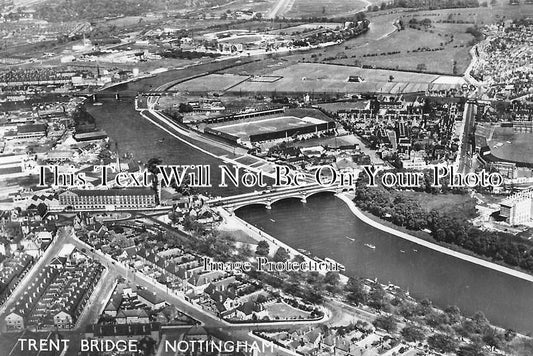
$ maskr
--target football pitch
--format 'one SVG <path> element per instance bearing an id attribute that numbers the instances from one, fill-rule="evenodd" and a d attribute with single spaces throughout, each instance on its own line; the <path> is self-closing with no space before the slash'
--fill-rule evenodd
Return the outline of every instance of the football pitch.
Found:
<path id="1" fill-rule="evenodd" d="M 324 121 L 317 119 L 308 117 L 300 118 L 293 116 L 281 116 L 283 117 L 270 118 L 247 122 L 243 122 L 226 125 L 215 127 L 212 129 L 222 132 L 241 138 L 245 138 L 255 134 L 260 134 L 283 131 L 300 127 L 305 127 L 311 125 L 324 123 Z"/>

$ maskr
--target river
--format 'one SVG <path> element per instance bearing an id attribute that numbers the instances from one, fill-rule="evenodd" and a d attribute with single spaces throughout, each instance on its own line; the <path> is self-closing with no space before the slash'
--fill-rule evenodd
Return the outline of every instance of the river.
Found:
<path id="1" fill-rule="evenodd" d="M 407 290 L 414 296 L 420 298 L 430 298 L 437 306 L 456 305 L 468 315 L 481 309 L 492 322 L 503 327 L 508 327 L 525 333 L 533 331 L 533 284 L 423 247 L 381 231 L 359 220 L 341 200 L 331 195 L 321 194 L 312 197 L 305 203 L 292 199 L 281 201 L 273 205 L 272 210 L 268 210 L 261 206 L 249 206 L 237 211 L 237 215 L 295 248 L 303 248 L 321 257 L 328 256 L 344 264 L 348 275 L 377 278 L 383 283 L 391 282 Z M 190 147 L 142 119 L 133 108 L 132 98 L 127 98 L 117 102 L 110 100 L 99 106 L 88 105 L 88 109 L 95 118 L 97 125 L 107 131 L 112 141 L 118 141 L 121 152 L 131 152 L 137 159 L 145 161 L 152 157 L 161 157 L 166 164 L 211 164 L 214 168 L 223 162 Z M 216 69 L 225 66 L 220 63 L 208 64 L 178 72 L 170 71 L 154 77 L 116 87 L 109 90 L 133 93 L 157 87 L 165 82 Z M 376 26 L 358 40 L 364 43 L 387 34 L 391 31 L 390 18 L 375 22 Z M 213 195 L 229 195 L 243 192 L 238 188 L 210 190 Z M 376 245 L 375 249 L 366 248 L 365 243 Z M 220 179 L 215 176 L 214 185 Z"/>
<path id="2" fill-rule="evenodd" d="M 533 284 L 529 282 L 428 249 L 379 230 L 359 220 L 340 199 L 328 194 L 321 194 L 308 198 L 307 204 L 295 199 L 283 200 L 273 205 L 270 211 L 259 205 L 250 206 L 237 210 L 236 215 L 295 248 L 305 249 L 320 257 L 330 257 L 346 265 L 346 275 L 378 279 L 382 283 L 393 283 L 408 291 L 416 298 L 430 298 L 437 306 L 456 305 L 469 316 L 479 310 L 483 311 L 490 321 L 502 327 L 511 328 L 527 333 L 533 331 L 533 304 L 530 299 L 533 294 Z M 365 244 L 375 245 L 375 249 L 368 248 Z"/>

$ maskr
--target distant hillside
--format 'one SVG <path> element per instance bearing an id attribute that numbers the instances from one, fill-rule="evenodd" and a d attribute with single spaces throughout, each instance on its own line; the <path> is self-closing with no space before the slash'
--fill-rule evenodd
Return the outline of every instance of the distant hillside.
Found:
<path id="1" fill-rule="evenodd" d="M 36 12 L 35 16 L 39 18 L 52 22 L 58 22 L 80 20 L 94 20 L 124 16 L 141 16 L 152 11 L 195 9 L 207 7 L 228 2 L 231 0 L 151 0 L 149 1 L 143 0 L 48 0 L 40 4 L 35 6 Z"/>

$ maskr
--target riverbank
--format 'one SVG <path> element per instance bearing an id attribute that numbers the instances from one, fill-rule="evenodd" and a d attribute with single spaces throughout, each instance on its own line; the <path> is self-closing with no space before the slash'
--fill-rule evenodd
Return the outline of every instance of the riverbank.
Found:
<path id="1" fill-rule="evenodd" d="M 337 197 L 345 202 L 356 217 L 367 224 L 382 231 L 409 241 L 441 253 L 491 269 L 526 281 L 533 282 L 533 275 L 518 271 L 511 268 L 507 267 L 456 251 L 450 249 L 414 236 L 397 230 L 375 221 L 368 217 L 359 210 L 353 201 L 346 194 L 338 194 Z"/>
<path id="2" fill-rule="evenodd" d="M 235 229 L 236 230 L 241 230 L 245 232 L 253 239 L 259 243 L 261 241 L 266 241 L 269 245 L 270 254 L 273 255 L 279 247 L 286 249 L 291 257 L 300 256 L 307 262 L 315 262 L 313 259 L 290 246 L 277 239 L 263 231 L 248 223 L 235 215 L 220 207 L 216 208 L 217 212 L 223 219 L 226 225 Z M 339 274 L 342 283 L 347 283 L 349 278 L 343 274 Z M 322 271 L 318 273 L 325 274 L 327 273 Z"/>

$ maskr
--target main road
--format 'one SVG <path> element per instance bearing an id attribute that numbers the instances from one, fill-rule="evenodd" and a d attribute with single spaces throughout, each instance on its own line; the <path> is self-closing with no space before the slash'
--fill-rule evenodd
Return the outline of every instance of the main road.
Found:
<path id="1" fill-rule="evenodd" d="M 474 110 L 475 106 L 474 102 L 470 101 L 466 101 L 465 106 L 463 120 L 465 120 L 464 124 L 464 128 L 460 141 L 461 145 L 458 153 L 459 155 L 459 163 L 458 168 L 459 172 L 463 173 L 468 170 L 469 172 L 471 165 L 472 154 L 471 145 L 471 136 L 473 128 L 474 128 L 475 120 Z"/>
<path id="2" fill-rule="evenodd" d="M 114 275 L 121 276 L 130 281 L 142 287 L 152 291 L 159 297 L 167 301 L 178 308 L 182 312 L 201 323 L 210 333 L 216 336 L 235 339 L 252 344 L 261 344 L 266 341 L 259 337 L 252 334 L 251 331 L 256 329 L 267 330 L 275 330 L 284 327 L 291 327 L 297 325 L 321 324 L 327 322 L 333 322 L 327 312 L 325 319 L 317 321 L 292 321 L 282 322 L 235 324 L 229 323 L 219 318 L 186 300 L 185 298 L 174 293 L 166 287 L 155 280 L 131 269 L 99 251 L 94 251 L 91 246 L 77 239 L 74 234 L 70 234 L 64 242 L 74 244 L 78 249 L 82 249 L 91 257 L 97 260 L 109 269 L 110 273 Z M 268 347 L 263 355 L 294 355 L 292 351 L 273 345 L 273 353 Z"/>

